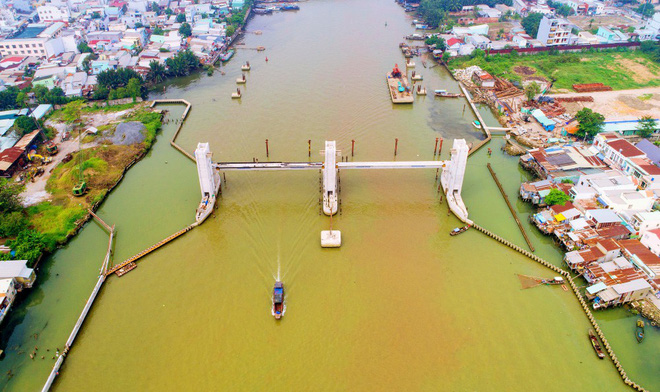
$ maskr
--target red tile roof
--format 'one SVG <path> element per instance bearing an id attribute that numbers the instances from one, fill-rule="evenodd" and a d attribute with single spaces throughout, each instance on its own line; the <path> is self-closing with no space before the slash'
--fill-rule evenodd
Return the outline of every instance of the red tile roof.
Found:
<path id="1" fill-rule="evenodd" d="M 636 147 L 626 140 L 622 139 L 615 139 L 617 140 L 607 141 L 608 145 L 617 151 L 622 155 L 629 158 L 634 157 L 645 156 L 645 153 Z"/>
<path id="2" fill-rule="evenodd" d="M 0 152 L 0 171 L 4 171 L 7 170 L 18 160 L 25 150 L 21 148 L 11 147 Z"/>
<path id="3" fill-rule="evenodd" d="M 458 43 L 459 44 L 463 43 L 463 41 L 459 39 L 455 38 L 449 38 L 451 39 L 447 40 L 446 45 L 450 47 Z"/>
<path id="4" fill-rule="evenodd" d="M 654 254 L 638 240 L 622 240 L 618 243 L 630 253 L 635 255 L 641 260 L 648 266 L 655 265 L 660 265 L 660 257 Z"/>

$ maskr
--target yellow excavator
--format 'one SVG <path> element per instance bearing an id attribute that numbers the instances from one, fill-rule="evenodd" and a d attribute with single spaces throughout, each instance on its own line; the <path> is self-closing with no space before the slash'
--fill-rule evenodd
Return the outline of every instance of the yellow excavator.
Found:
<path id="1" fill-rule="evenodd" d="M 31 150 L 28 154 L 27 156 L 29 161 L 33 163 L 37 163 L 46 164 L 51 162 L 53 158 L 47 157 L 45 157 L 36 153 L 36 150 Z"/>

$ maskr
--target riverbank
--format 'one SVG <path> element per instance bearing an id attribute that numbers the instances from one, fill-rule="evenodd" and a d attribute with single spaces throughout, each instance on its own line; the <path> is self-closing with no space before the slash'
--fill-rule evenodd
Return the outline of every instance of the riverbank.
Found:
<path id="1" fill-rule="evenodd" d="M 148 103 L 131 103 L 122 105 L 103 107 L 93 106 L 79 107 L 78 119 L 75 125 L 68 124 L 63 120 L 67 107 L 52 113 L 47 122 L 50 127 L 60 130 L 58 141 L 66 131 L 80 136 L 61 143 L 62 148 L 51 163 L 45 166 L 43 175 L 27 182 L 24 190 L 20 195 L 26 204 L 24 211 L 30 229 L 36 231 L 41 238 L 44 252 L 49 253 L 66 244 L 90 218 L 89 210 L 96 210 L 112 189 L 117 186 L 128 169 L 145 156 L 150 149 L 161 126 L 162 114 L 148 107 Z M 30 253 L 29 257 L 19 249 L 14 257 L 29 259 L 31 264 L 35 264 L 44 256 Z M 85 181 L 87 190 L 83 196 L 73 196 L 72 189 L 82 181 Z M 132 128 L 132 132 L 124 132 L 127 127 Z M 77 140 L 82 137 L 85 144 Z M 126 138 L 132 134 L 132 138 Z"/>
<path id="2" fill-rule="evenodd" d="M 494 76 L 522 83 L 531 80 L 549 83 L 554 81 L 553 92 L 572 92 L 572 84 L 602 83 L 617 90 L 660 86 L 660 80 L 657 76 L 660 72 L 660 66 L 640 50 L 620 51 L 612 50 L 597 52 L 562 53 L 558 54 L 542 53 L 530 55 L 519 55 L 515 54 L 466 57 L 456 57 L 449 60 L 448 65 L 451 70 L 477 65 Z"/>

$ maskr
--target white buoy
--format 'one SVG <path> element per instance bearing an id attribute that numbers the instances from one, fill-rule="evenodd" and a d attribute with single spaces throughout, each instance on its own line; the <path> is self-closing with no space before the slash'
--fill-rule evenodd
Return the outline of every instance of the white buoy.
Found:
<path id="1" fill-rule="evenodd" d="M 237 99 L 241 98 L 242 95 L 240 89 L 237 89 L 237 91 L 232 93 L 232 96 L 231 94 L 232 99 Z"/>
<path id="2" fill-rule="evenodd" d="M 246 83 L 246 79 L 244 74 L 241 78 L 237 78 L 236 81 L 237 84 L 244 84 Z"/>
<path id="3" fill-rule="evenodd" d="M 414 68 L 416 64 L 414 63 L 416 62 L 411 61 L 409 62 L 407 62 L 406 65 L 407 68 Z"/>
<path id="4" fill-rule="evenodd" d="M 337 248 L 341 246 L 341 232 L 338 230 L 322 230 L 321 233 L 321 246 L 324 248 Z"/>
<path id="5" fill-rule="evenodd" d="M 412 80 L 415 81 L 419 81 L 423 80 L 423 79 L 422 75 L 418 74 L 416 74 L 412 76 Z"/>

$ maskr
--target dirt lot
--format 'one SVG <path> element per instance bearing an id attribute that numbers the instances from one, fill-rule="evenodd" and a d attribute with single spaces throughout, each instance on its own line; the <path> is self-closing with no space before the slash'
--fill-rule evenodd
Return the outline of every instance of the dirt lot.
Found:
<path id="1" fill-rule="evenodd" d="M 626 16 L 618 15 L 601 15 L 595 16 L 571 16 L 567 18 L 571 23 L 573 23 L 584 30 L 588 30 L 602 26 L 606 27 L 611 26 L 624 25 L 628 26 L 634 24 L 638 24 L 635 20 Z M 592 20 L 593 18 L 593 22 L 589 22 Z"/>
<path id="2" fill-rule="evenodd" d="M 488 35 L 491 40 L 499 40 L 498 35 L 500 30 L 504 30 L 505 34 L 510 32 L 514 27 L 519 26 L 510 22 L 499 22 L 495 23 L 489 23 L 489 33 Z"/>
<path id="3" fill-rule="evenodd" d="M 582 108 L 587 107 L 604 115 L 607 121 L 628 120 L 634 120 L 646 115 L 652 116 L 654 118 L 660 118 L 660 87 L 639 89 L 599 92 L 584 94 L 574 93 L 551 95 L 554 97 L 569 97 L 590 95 L 594 97 L 594 102 L 563 103 L 568 113 L 574 114 Z"/>

